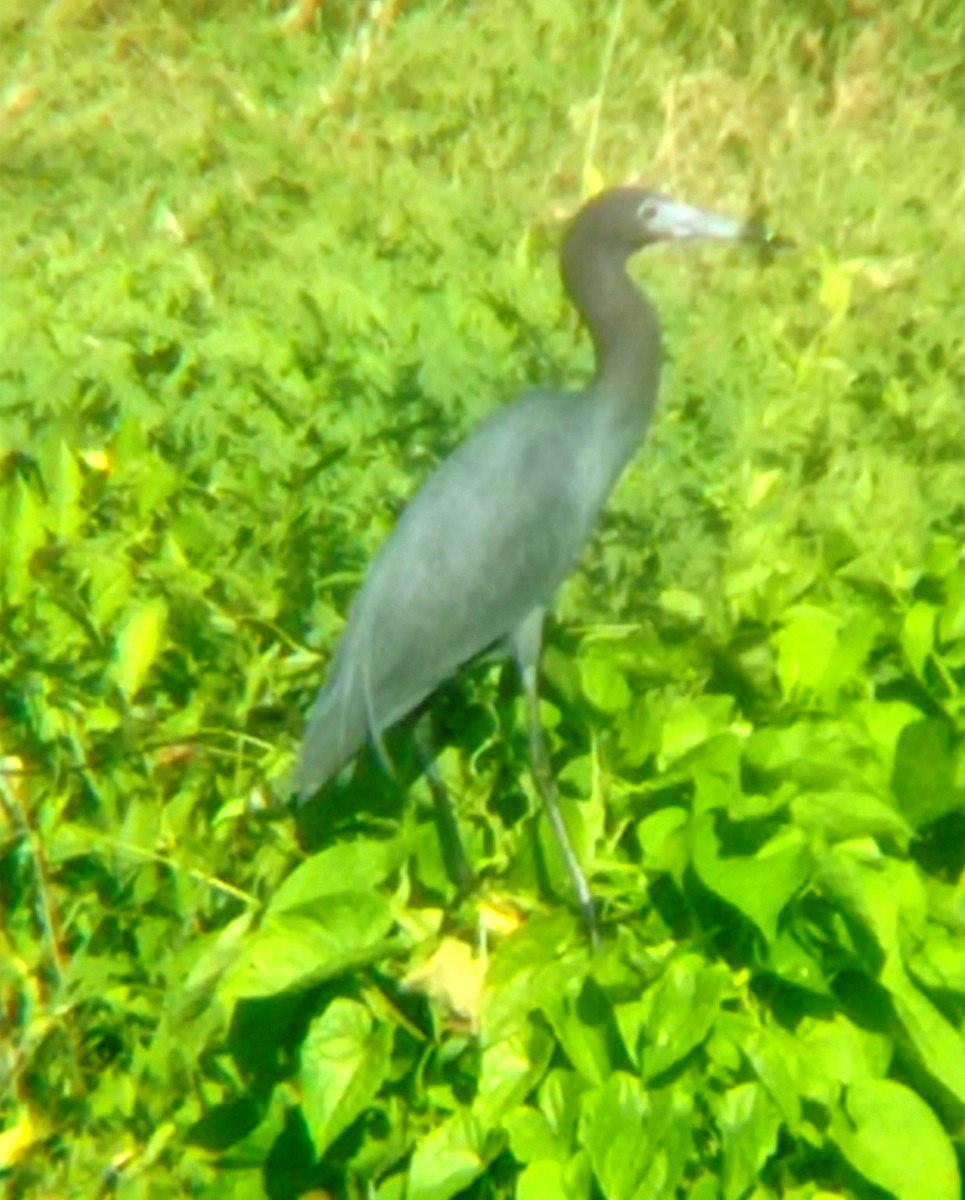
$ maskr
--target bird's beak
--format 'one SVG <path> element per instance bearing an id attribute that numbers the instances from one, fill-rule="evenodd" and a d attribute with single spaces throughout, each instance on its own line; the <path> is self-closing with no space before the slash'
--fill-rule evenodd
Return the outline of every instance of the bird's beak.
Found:
<path id="1" fill-rule="evenodd" d="M 746 220 L 724 216 L 672 200 L 661 200 L 656 214 L 648 222 L 649 230 L 657 239 L 678 240 L 691 240 L 698 239 L 751 242 L 767 246 L 790 244 L 778 238 L 758 219 Z"/>
<path id="2" fill-rule="evenodd" d="M 654 238 L 673 240 L 711 239 L 716 240 L 740 240 L 744 236 L 745 222 L 706 211 L 680 202 L 664 199 L 659 202 L 658 210 L 647 222 L 649 231 Z"/>

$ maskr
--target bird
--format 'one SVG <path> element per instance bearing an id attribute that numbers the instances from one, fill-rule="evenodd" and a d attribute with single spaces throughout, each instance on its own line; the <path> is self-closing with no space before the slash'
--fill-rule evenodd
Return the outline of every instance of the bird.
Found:
<path id="1" fill-rule="evenodd" d="M 495 649 L 514 657 L 526 702 L 532 773 L 594 945 L 599 941 L 596 911 L 591 889 L 566 832 L 540 719 L 538 672 L 544 619 L 560 586 L 573 569 L 617 480 L 645 438 L 657 402 L 661 371 L 661 323 L 653 303 L 626 273 L 630 256 L 656 242 L 704 240 L 769 242 L 771 236 L 760 223 L 723 216 L 680 202 L 645 186 L 627 185 L 605 189 L 583 205 L 569 224 L 559 249 L 562 285 L 592 340 L 596 366 L 588 384 L 570 392 L 539 386 L 491 414 L 435 468 L 405 508 L 370 567 L 352 604 L 325 683 L 310 709 L 291 788 L 297 808 L 312 801 L 369 741 L 386 762 L 383 734 L 422 705 L 468 664 Z"/>

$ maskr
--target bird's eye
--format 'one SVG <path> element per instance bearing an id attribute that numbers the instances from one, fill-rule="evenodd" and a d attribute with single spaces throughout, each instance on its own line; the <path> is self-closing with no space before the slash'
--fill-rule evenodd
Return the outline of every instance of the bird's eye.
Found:
<path id="1" fill-rule="evenodd" d="M 656 201 L 649 200 L 642 203 L 638 210 L 638 216 L 645 222 L 650 222 L 656 218 L 659 210 Z"/>

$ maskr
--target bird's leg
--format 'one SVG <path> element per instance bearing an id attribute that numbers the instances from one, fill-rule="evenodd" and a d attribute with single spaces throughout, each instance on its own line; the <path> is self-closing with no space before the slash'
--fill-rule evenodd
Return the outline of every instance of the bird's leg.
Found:
<path id="1" fill-rule="evenodd" d="M 414 731 L 414 741 L 434 803 L 435 818 L 445 869 L 451 880 L 463 895 L 473 889 L 476 881 L 464 849 L 452 803 L 436 763 L 430 715 L 426 711 L 417 718 Z"/>
<path id="2" fill-rule="evenodd" d="M 543 734 L 539 709 L 538 660 L 542 629 L 543 610 L 539 609 L 529 616 L 513 638 L 527 705 L 532 774 L 568 873 L 574 886 L 593 948 L 600 946 L 594 901 L 586 878 L 571 844 L 560 809 L 558 793 Z"/>

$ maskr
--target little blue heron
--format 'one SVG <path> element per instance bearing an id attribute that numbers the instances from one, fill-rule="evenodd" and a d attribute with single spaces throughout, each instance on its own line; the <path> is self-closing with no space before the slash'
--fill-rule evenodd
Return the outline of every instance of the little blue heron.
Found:
<path id="1" fill-rule="evenodd" d="M 637 186 L 607 189 L 584 205 L 568 228 L 561 249 L 562 283 L 592 338 L 597 366 L 591 383 L 580 391 L 534 390 L 493 415 L 437 467 L 407 507 L 375 559 L 352 606 L 326 682 L 311 709 L 292 788 L 299 803 L 306 803 L 370 740 L 382 751 L 382 734 L 416 708 L 467 663 L 495 647 L 506 647 L 516 658 L 527 703 L 533 775 L 593 940 L 596 932 L 593 897 L 565 830 L 539 718 L 538 667 L 544 613 L 576 561 L 617 479 L 643 439 L 658 395 L 662 335 L 656 309 L 626 275 L 627 259 L 642 247 L 664 240 L 717 239 L 767 241 L 769 236 L 753 224 L 708 213 Z"/>

